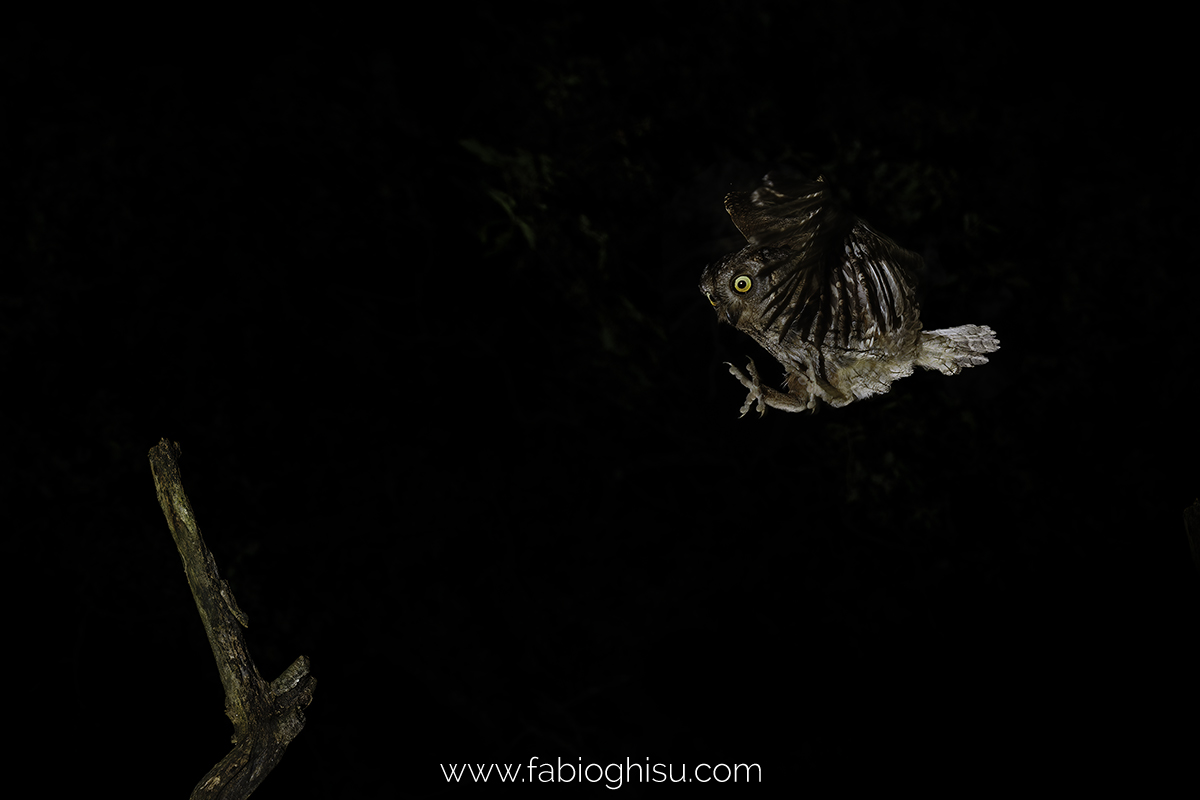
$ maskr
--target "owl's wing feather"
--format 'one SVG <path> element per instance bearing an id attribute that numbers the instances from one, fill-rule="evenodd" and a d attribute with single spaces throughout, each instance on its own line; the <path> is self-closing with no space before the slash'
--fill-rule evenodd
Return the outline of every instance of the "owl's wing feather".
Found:
<path id="1" fill-rule="evenodd" d="M 797 229 L 801 229 L 824 208 L 830 207 L 827 188 L 822 180 L 813 181 L 800 178 L 780 177 L 777 172 L 763 177 L 763 185 L 751 192 L 730 192 L 725 199 L 725 207 L 735 225 L 751 245 L 771 245 L 791 236 Z"/>
<path id="2" fill-rule="evenodd" d="M 834 202 L 823 181 L 804 181 L 767 175 L 762 186 L 750 193 L 730 193 L 725 203 L 730 216 L 751 245 L 762 245 L 769 263 L 760 275 L 773 281 L 773 291 L 766 305 L 765 326 L 771 328 L 779 320 L 778 336 L 781 340 L 791 330 L 820 347 L 830 333 L 834 343 L 844 347 L 912 327 L 918 313 L 909 270 L 919 267 L 921 257 L 899 246 Z"/>

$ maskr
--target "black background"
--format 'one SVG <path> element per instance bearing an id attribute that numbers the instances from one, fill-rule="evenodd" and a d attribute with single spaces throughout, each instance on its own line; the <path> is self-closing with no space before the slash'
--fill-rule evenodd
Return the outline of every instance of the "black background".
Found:
<path id="1" fill-rule="evenodd" d="M 13 25 L 3 48 L 0 328 L 6 564 L 14 594 L 8 662 L 36 686 L 34 709 L 12 714 L 30 749 L 56 761 L 44 781 L 124 785 L 135 795 L 182 796 L 229 749 L 220 684 L 155 493 L 145 454 L 163 436 L 181 443 L 183 477 L 207 540 L 250 618 L 249 643 L 268 680 L 304 652 L 319 682 L 306 727 L 256 797 L 390 797 L 501 790 L 446 785 L 439 765 L 455 762 L 761 763 L 764 792 L 885 786 L 968 791 L 1000 782 L 1108 782 L 1116 771 L 1162 780 L 1195 758 L 1200 595 L 1180 516 L 1196 495 L 1196 313 L 1194 132 L 1181 124 L 1185 50 L 1169 19 L 1051 21 L 1006 6 L 965 14 L 950 4 L 750 3 L 535 12 L 469 6 L 356 14 L 305 5 L 266 19 L 208 8 L 192 16 L 62 19 Z M 921 372 L 881 398 L 814 415 L 736 416 L 745 393 L 722 365 L 757 353 L 746 338 L 717 323 L 696 285 L 705 263 L 742 246 L 721 199 L 779 165 L 825 175 L 871 223 L 927 258 L 921 287 L 925 325 L 990 324 L 1003 342 L 990 364 L 950 379 Z M 667 788 L 643 784 L 620 793 L 651 797 Z M 522 786 L 523 797 L 563 788 Z"/>

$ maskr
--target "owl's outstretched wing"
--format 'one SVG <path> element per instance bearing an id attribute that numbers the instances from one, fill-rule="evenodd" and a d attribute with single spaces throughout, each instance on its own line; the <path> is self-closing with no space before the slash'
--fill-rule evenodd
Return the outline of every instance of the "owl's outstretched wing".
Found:
<path id="1" fill-rule="evenodd" d="M 764 327 L 777 333 L 781 340 L 791 330 L 820 347 L 832 334 L 832 344 L 857 349 L 868 347 L 880 335 L 919 329 L 919 312 L 913 293 L 911 270 L 920 266 L 920 256 L 902 248 L 835 203 L 825 183 L 771 174 L 765 177 L 762 186 L 752 192 L 731 192 L 725 199 L 726 209 L 751 246 L 763 246 L 769 265 L 758 275 L 771 281 L 773 288 L 765 309 Z"/>

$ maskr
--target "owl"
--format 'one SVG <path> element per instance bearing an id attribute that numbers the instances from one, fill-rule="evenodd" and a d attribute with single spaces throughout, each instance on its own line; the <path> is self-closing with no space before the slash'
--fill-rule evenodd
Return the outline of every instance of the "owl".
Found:
<path id="1" fill-rule="evenodd" d="M 822 177 L 814 181 L 773 172 L 754 191 L 729 193 L 724 207 L 749 245 L 705 268 L 699 287 L 721 320 L 750 335 L 785 368 L 787 393 L 762 385 L 752 359 L 745 373 L 730 364 L 730 372 L 750 391 L 740 413 L 744 416 L 755 403 L 761 416 L 769 406 L 788 411 L 815 410 L 820 400 L 836 408 L 889 391 L 894 380 L 911 375 L 915 365 L 950 375 L 989 361 L 985 354 L 999 350 L 999 341 L 988 326 L 968 325 L 929 331 L 922 330 L 912 275 L 922 260 L 835 204 Z"/>

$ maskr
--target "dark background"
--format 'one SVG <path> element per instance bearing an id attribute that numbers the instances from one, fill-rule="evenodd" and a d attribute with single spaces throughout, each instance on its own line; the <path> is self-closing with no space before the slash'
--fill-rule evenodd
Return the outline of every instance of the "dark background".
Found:
<path id="1" fill-rule="evenodd" d="M 1115 770 L 1163 780 L 1195 759 L 1200 591 L 1180 516 L 1197 494 L 1195 254 L 1195 132 L 1180 122 L 1187 49 L 1168 18 L 1051 21 L 1005 6 L 964 15 L 951 4 L 750 3 L 537 12 L 464 7 L 356 16 L 305 4 L 266 21 L 207 9 L 193 18 L 70 18 L 12 26 L 1 51 L 0 340 L 6 567 L 16 595 L 7 661 L 40 688 L 11 724 L 56 765 L 44 780 L 124 785 L 135 795 L 182 796 L 229 748 L 220 683 L 154 490 L 146 453 L 163 436 L 181 443 L 183 478 L 208 542 L 251 620 L 249 643 L 268 680 L 304 652 L 319 682 L 306 729 L 255 797 L 399 797 L 501 789 L 446 786 L 439 765 L 452 762 L 761 763 L 764 793 L 884 785 L 965 791 L 1006 781 L 1108 782 Z M 736 417 L 745 393 L 722 365 L 757 353 L 745 336 L 721 327 L 696 286 L 704 264 L 742 245 L 721 200 L 779 165 L 825 175 L 868 221 L 927 258 L 920 284 L 926 325 L 990 324 L 1003 342 L 989 365 L 949 378 L 921 372 L 880 398 L 817 414 Z M 654 797 L 664 786 L 626 786 L 622 794 Z"/>

